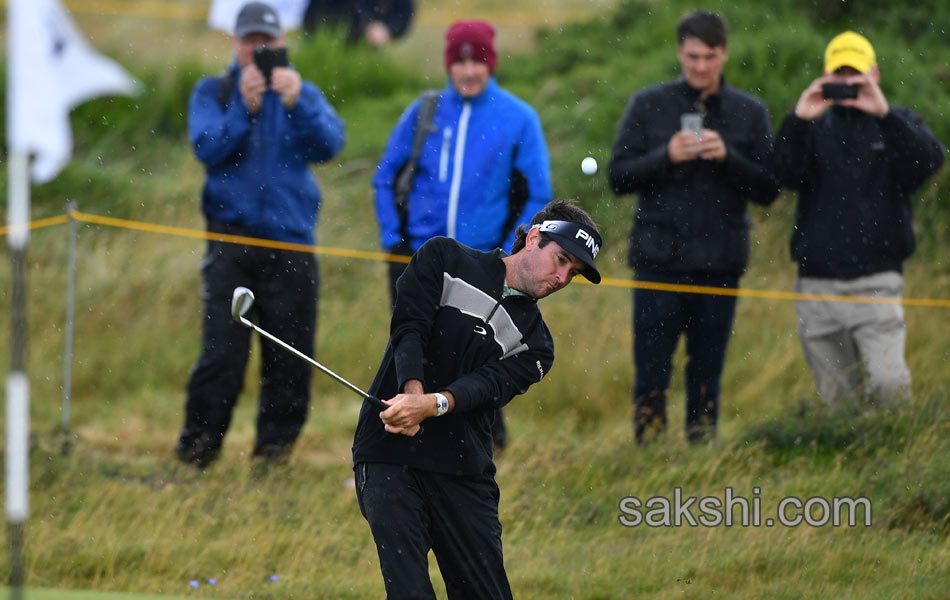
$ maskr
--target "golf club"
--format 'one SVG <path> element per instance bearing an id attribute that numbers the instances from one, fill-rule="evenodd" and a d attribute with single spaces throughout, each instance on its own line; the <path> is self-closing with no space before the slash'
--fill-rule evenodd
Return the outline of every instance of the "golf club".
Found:
<path id="1" fill-rule="evenodd" d="M 261 335 L 298 356 L 344 385 L 381 410 L 385 410 L 389 407 L 379 399 L 365 392 L 313 359 L 259 327 L 244 317 L 253 304 L 255 299 L 252 291 L 244 286 L 234 288 L 231 305 L 231 312 L 234 319 L 247 327 L 256 331 Z"/>

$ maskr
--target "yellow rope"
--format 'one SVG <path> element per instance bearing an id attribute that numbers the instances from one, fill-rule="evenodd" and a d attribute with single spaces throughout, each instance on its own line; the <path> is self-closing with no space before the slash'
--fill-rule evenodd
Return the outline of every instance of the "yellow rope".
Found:
<path id="1" fill-rule="evenodd" d="M 69 217 L 81 222 L 120 228 L 196 239 L 209 240 L 313 253 L 322 255 L 380 261 L 408 263 L 409 257 L 393 254 L 283 242 L 243 236 L 215 233 L 198 230 L 140 222 L 70 210 L 69 216 L 58 216 L 33 221 L 28 226 L 31 230 L 66 223 Z M 891 298 L 798 293 L 785 291 L 726 288 L 629 280 L 625 279 L 603 278 L 601 285 L 609 287 L 646 289 L 660 291 L 780 300 L 838 302 L 877 304 L 897 304 L 908 306 L 950 308 L 950 299 Z M 10 227 L 0 227 L 0 235 L 6 235 Z M 576 278 L 583 283 L 588 283 L 584 278 Z"/>

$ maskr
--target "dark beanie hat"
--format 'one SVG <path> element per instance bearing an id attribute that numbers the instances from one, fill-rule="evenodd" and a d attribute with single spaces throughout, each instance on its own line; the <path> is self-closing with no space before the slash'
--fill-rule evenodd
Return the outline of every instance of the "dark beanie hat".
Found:
<path id="1" fill-rule="evenodd" d="M 493 41 L 495 31 L 492 26 L 482 21 L 460 21 L 451 25 L 446 33 L 445 66 L 447 70 L 455 62 L 471 58 L 487 63 L 489 70 L 493 75 L 496 65 L 496 54 Z"/>

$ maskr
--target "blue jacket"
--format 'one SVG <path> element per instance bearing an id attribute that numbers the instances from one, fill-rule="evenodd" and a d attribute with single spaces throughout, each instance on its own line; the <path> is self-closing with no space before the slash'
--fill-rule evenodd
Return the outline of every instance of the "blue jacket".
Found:
<path id="1" fill-rule="evenodd" d="M 451 82 L 441 93 L 433 124 L 421 151 L 410 197 L 407 230 L 412 251 L 434 236 L 447 236 L 478 250 L 489 251 L 497 247 L 510 250 L 518 224 L 526 223 L 552 199 L 548 153 L 537 113 L 527 104 L 502 88 L 492 78 L 479 96 L 466 100 L 458 94 Z M 403 114 L 391 135 L 374 177 L 377 216 L 380 226 L 382 247 L 391 248 L 401 242 L 400 221 L 395 207 L 394 186 L 398 173 L 410 157 L 419 103 L 417 99 Z"/>
<path id="2" fill-rule="evenodd" d="M 224 109 L 219 101 L 220 77 L 207 77 L 199 81 L 191 95 L 188 119 L 189 137 L 197 157 L 206 167 L 207 175 L 202 194 L 202 208 L 207 220 L 242 226 L 254 237 L 306 244 L 315 244 L 314 234 L 321 197 L 308 163 L 327 161 L 342 148 L 345 139 L 344 124 L 316 86 L 304 80 L 297 104 L 290 112 L 285 109 L 278 94 L 272 91 L 265 92 L 261 109 L 256 115 L 249 114 L 238 88 L 239 68 L 231 65 L 231 95 Z"/>

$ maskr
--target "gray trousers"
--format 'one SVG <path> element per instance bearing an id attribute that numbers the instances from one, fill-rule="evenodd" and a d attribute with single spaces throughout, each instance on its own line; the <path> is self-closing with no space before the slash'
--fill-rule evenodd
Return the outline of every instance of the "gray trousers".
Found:
<path id="1" fill-rule="evenodd" d="M 823 402 L 838 407 L 843 399 L 861 399 L 865 397 L 882 404 L 906 400 L 910 398 L 911 376 L 904 358 L 906 331 L 902 305 L 890 303 L 859 303 L 798 300 L 796 304 L 799 333 L 805 357 Z M 901 299 L 904 280 L 899 272 L 888 271 L 848 280 L 801 277 L 795 284 L 796 291 L 802 293 Z"/>

